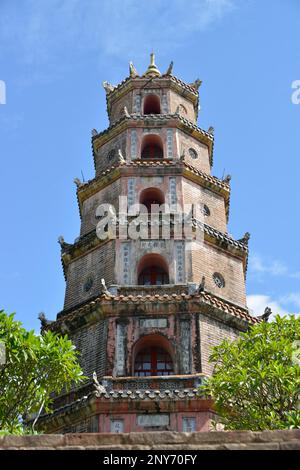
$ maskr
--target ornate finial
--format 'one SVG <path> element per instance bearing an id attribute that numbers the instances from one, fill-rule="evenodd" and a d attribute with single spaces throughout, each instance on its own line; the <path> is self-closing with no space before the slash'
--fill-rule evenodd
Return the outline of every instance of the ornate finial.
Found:
<path id="1" fill-rule="evenodd" d="M 101 384 L 99 383 L 96 372 L 94 370 L 93 375 L 93 384 L 97 394 L 101 393 L 105 393 L 106 391 L 105 387 Z"/>
<path id="2" fill-rule="evenodd" d="M 100 295 L 106 295 L 110 296 L 111 295 L 107 288 L 106 284 L 104 279 L 102 278 L 101 280 Z"/>
<path id="3" fill-rule="evenodd" d="M 91 133 L 92 137 L 96 136 L 98 133 L 99 132 L 95 129 L 92 129 Z"/>
<path id="4" fill-rule="evenodd" d="M 204 291 L 205 289 L 205 276 L 202 276 L 202 278 L 201 282 L 198 287 L 197 292 L 200 293 Z"/>
<path id="5" fill-rule="evenodd" d="M 46 327 L 52 323 L 54 322 L 52 321 L 47 319 L 45 314 L 44 312 L 40 312 L 38 316 L 39 321 L 40 319 L 41 325 L 41 329 L 45 328 Z"/>
<path id="6" fill-rule="evenodd" d="M 121 149 L 118 149 L 118 154 L 119 162 L 122 163 L 126 163 L 126 161 L 121 151 Z"/>
<path id="7" fill-rule="evenodd" d="M 263 314 L 257 317 L 259 319 L 265 322 L 268 322 L 270 315 L 271 317 L 272 311 L 270 307 L 266 307 Z"/>
<path id="8" fill-rule="evenodd" d="M 150 56 L 150 64 L 145 74 L 145 76 L 160 76 L 161 74 L 157 67 L 155 63 L 155 57 L 154 53 L 151 53 Z"/>
<path id="9" fill-rule="evenodd" d="M 200 86 L 201 86 L 202 82 L 200 79 L 197 79 L 192 83 L 189 85 L 192 86 L 197 92 Z"/>
<path id="10" fill-rule="evenodd" d="M 247 245 L 248 245 L 249 240 L 250 238 L 250 234 L 249 232 L 245 232 L 244 236 L 239 240 L 237 241 L 239 241 Z"/>
<path id="11" fill-rule="evenodd" d="M 211 126 L 209 127 L 207 132 L 210 134 L 214 135 L 214 131 L 215 131 L 213 126 Z"/>
<path id="12" fill-rule="evenodd" d="M 173 66 L 173 62 L 172 60 L 165 74 L 166 75 L 170 75 L 172 74 Z"/>
<path id="13" fill-rule="evenodd" d="M 78 188 L 80 188 L 83 184 L 80 179 L 76 177 L 77 178 L 73 178 L 75 179 L 73 180 L 77 187 Z"/>
<path id="14" fill-rule="evenodd" d="M 129 69 L 130 77 L 134 78 L 139 76 L 138 75 L 138 74 L 136 69 L 131 61 L 129 63 Z"/>
<path id="15" fill-rule="evenodd" d="M 65 242 L 64 238 L 63 236 L 59 236 L 58 238 L 58 242 L 60 245 L 62 250 L 63 250 L 69 247 L 69 246 L 73 246 L 70 244 Z"/>
<path id="16" fill-rule="evenodd" d="M 125 116 L 129 118 L 130 118 L 130 115 L 126 106 L 124 106 L 123 111 Z"/>
<path id="17" fill-rule="evenodd" d="M 116 88 L 108 82 L 107 81 L 103 81 L 102 84 L 107 94 L 111 92 Z"/>
<path id="18" fill-rule="evenodd" d="M 230 174 L 226 175 L 223 179 L 224 182 L 228 184 L 229 184 L 232 178 Z"/>

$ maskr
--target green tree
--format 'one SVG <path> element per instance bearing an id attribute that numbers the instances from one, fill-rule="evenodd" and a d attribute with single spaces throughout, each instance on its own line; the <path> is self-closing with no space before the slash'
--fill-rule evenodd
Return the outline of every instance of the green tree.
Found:
<path id="1" fill-rule="evenodd" d="M 4 311 L 0 311 L 0 343 L 1 347 L 0 378 L 0 431 L 11 433 L 33 432 L 33 425 L 29 429 L 24 422 L 22 417 L 34 414 L 38 417 L 43 408 L 47 412 L 51 412 L 51 393 L 59 393 L 64 389 L 68 390 L 72 384 L 77 384 L 83 379 L 82 372 L 77 360 L 77 353 L 73 344 L 67 337 L 63 337 L 48 331 L 41 335 L 37 335 L 32 331 L 26 331 L 19 321 L 14 320 L 14 314 L 7 315 Z"/>
<path id="2" fill-rule="evenodd" d="M 257 324 L 241 335 L 237 340 L 232 342 L 225 340 L 213 349 L 209 360 L 215 364 L 213 375 L 200 390 L 213 397 L 220 420 L 228 430 L 254 430 L 296 428 L 300 428 L 300 411 L 299 407 L 300 389 L 300 318 L 290 314 L 289 318 L 276 316 L 273 322 L 268 323 L 264 322 Z"/>

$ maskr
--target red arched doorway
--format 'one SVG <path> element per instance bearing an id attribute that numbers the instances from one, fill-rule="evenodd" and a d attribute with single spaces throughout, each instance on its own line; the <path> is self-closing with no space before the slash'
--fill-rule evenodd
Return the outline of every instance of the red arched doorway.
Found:
<path id="1" fill-rule="evenodd" d="M 144 137 L 144 138 L 142 142 L 141 159 L 149 159 L 151 160 L 156 159 L 162 159 L 163 157 L 163 144 L 161 138 L 157 135 L 152 135 L 152 134 Z"/>
<path id="2" fill-rule="evenodd" d="M 155 208 L 158 213 L 158 208 L 154 206 L 160 206 L 164 204 L 164 195 L 162 191 L 160 189 L 151 187 L 143 190 L 140 195 L 140 204 L 142 204 L 146 207 L 148 212 L 152 212 Z"/>
<path id="3" fill-rule="evenodd" d="M 169 278 L 168 267 L 163 257 L 157 254 L 148 254 L 143 257 L 140 262 L 138 268 L 138 285 L 161 285 L 169 283 Z"/>
<path id="4" fill-rule="evenodd" d="M 160 104 L 160 100 L 159 96 L 152 94 L 148 94 L 144 99 L 144 107 L 143 105 L 144 114 L 159 114 L 161 113 Z"/>

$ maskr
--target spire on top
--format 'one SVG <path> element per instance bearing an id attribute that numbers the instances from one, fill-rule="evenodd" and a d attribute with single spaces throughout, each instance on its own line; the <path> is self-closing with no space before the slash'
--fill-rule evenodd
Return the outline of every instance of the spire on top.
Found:
<path id="1" fill-rule="evenodd" d="M 151 53 L 150 56 L 150 65 L 149 65 L 147 70 L 144 75 L 147 76 L 161 76 L 161 74 L 157 67 L 155 63 L 155 57 L 154 53 Z"/>

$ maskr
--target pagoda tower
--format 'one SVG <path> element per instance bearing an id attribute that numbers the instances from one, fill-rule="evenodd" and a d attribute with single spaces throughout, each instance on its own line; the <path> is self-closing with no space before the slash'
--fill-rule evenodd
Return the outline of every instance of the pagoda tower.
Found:
<path id="1" fill-rule="evenodd" d="M 80 236 L 70 245 L 60 236 L 61 255 L 66 284 L 64 308 L 53 322 L 44 322 L 43 328 L 68 335 L 77 347 L 84 374 L 88 379 L 79 387 L 54 398 L 54 413 L 39 417 L 40 427 L 49 432 L 124 432 L 153 430 L 208 431 L 215 415 L 212 401 L 199 395 L 198 389 L 204 377 L 212 373 L 209 357 L 211 348 L 225 338 L 233 339 L 258 320 L 250 315 L 246 303 L 245 280 L 247 266 L 249 233 L 237 241 L 227 233 L 230 196 L 230 176 L 220 179 L 210 174 L 213 162 L 214 128 L 204 130 L 197 126 L 200 79 L 188 85 L 173 75 L 171 63 L 166 73 L 159 72 L 152 53 L 151 62 L 144 75 L 139 75 L 131 62 L 129 68 L 129 76 L 116 87 L 104 81 L 109 127 L 102 132 L 92 131 L 92 146 L 96 177 L 85 183 L 75 178 L 81 223 Z"/>

